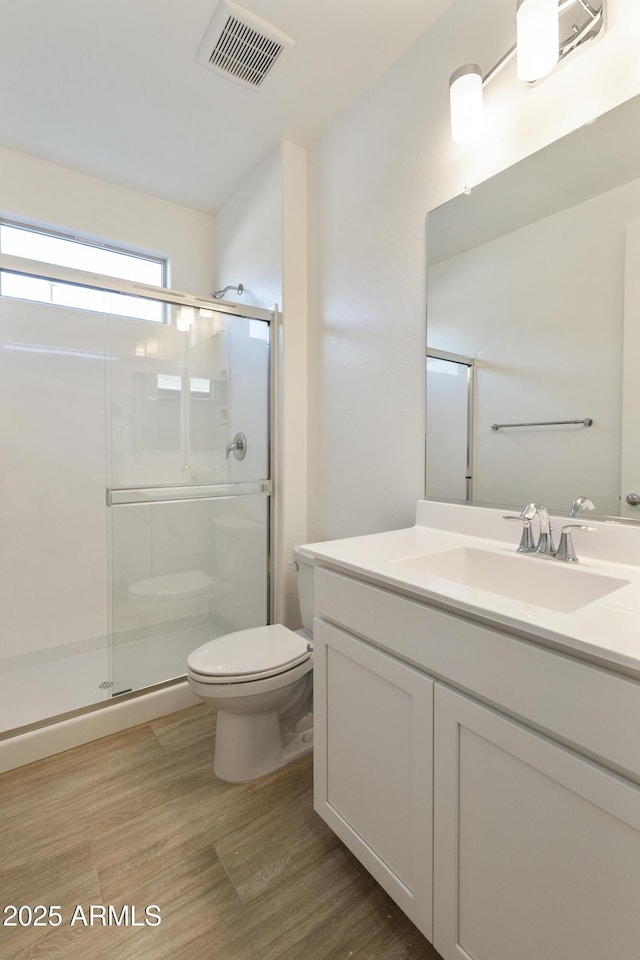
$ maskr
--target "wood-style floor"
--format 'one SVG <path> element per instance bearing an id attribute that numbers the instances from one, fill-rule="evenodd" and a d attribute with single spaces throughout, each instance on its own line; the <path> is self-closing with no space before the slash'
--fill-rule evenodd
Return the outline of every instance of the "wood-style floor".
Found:
<path id="1" fill-rule="evenodd" d="M 0 776 L 0 912 L 8 905 L 57 907 L 62 922 L 57 926 L 29 924 L 29 910 L 21 911 L 25 926 L 0 926 L 0 960 L 252 960 L 440 960 L 435 951 L 312 810 L 312 760 L 307 757 L 253 784 L 231 785 L 217 780 L 212 771 L 215 714 L 203 704 Z M 97 910 L 94 925 L 89 927 L 90 906 L 113 905 L 115 917 L 124 918 L 122 907 L 127 905 L 129 926 L 103 926 Z M 145 926 L 146 906 L 160 907 L 161 924 Z M 5 911 L 0 924 L 12 917 Z"/>

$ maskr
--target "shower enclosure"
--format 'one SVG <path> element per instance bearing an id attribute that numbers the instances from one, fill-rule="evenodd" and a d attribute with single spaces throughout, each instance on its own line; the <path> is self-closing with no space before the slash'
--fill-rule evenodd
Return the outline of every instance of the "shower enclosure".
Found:
<path id="1" fill-rule="evenodd" d="M 0 255 L 0 277 L 54 285 L 60 304 L 31 302 L 7 295 L 8 281 L 0 298 L 0 532 L 0 731 L 11 731 L 185 675 L 187 654 L 206 640 L 234 630 L 269 623 L 271 606 L 269 567 L 271 474 L 270 425 L 272 371 L 271 312 L 207 300 Z"/>

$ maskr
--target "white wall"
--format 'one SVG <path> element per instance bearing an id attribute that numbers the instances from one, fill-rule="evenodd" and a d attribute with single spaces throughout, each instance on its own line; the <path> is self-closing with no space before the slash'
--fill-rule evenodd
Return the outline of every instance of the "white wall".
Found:
<path id="1" fill-rule="evenodd" d="M 286 142 L 283 146 L 283 272 L 282 321 L 280 343 L 280 365 L 278 436 L 278 490 L 280 497 L 280 511 L 277 550 L 278 572 L 276 606 L 276 616 L 286 624 L 296 627 L 300 622 L 296 578 L 289 563 L 293 547 L 307 541 L 308 484 L 307 467 L 307 429 L 308 417 L 307 394 L 308 255 L 307 248 L 307 151 Z"/>
<path id="2" fill-rule="evenodd" d="M 245 288 L 241 298 L 230 292 L 229 299 L 267 308 L 277 305 L 280 315 L 274 337 L 278 369 L 277 415 L 275 419 L 276 462 L 275 489 L 278 506 L 278 524 L 272 549 L 276 578 L 275 619 L 294 627 L 299 623 L 295 578 L 289 563 L 293 546 L 307 541 L 307 390 L 306 375 L 307 325 L 307 211 L 306 152 L 293 144 L 284 141 L 263 160 L 229 198 L 217 214 L 218 264 L 217 287 L 242 283 Z"/>
<path id="3" fill-rule="evenodd" d="M 475 0 L 457 0 L 426 34 L 327 131 L 310 152 L 310 300 L 309 537 L 315 539 L 343 536 L 410 524 L 424 483 L 425 214 L 431 209 L 640 91 L 640 17 L 635 0 L 608 0 L 608 31 L 603 39 L 534 88 L 518 83 L 513 62 L 485 89 L 487 129 L 482 142 L 463 147 L 451 143 L 448 113 L 448 77 L 458 65 L 476 61 L 487 71 L 514 40 L 514 3 L 509 0 L 480 4 Z"/>
<path id="4" fill-rule="evenodd" d="M 0 216 L 27 221 L 168 257 L 170 261 L 169 287 L 208 297 L 215 274 L 215 220 L 213 216 L 168 202 L 106 182 L 4 147 L 0 147 Z"/>
<path id="5" fill-rule="evenodd" d="M 224 299 L 267 308 L 282 303 L 282 151 L 280 146 L 268 154 L 225 202 L 216 215 L 217 254 L 216 273 L 216 289 L 242 283 L 245 289 L 240 297 L 231 290 Z"/>

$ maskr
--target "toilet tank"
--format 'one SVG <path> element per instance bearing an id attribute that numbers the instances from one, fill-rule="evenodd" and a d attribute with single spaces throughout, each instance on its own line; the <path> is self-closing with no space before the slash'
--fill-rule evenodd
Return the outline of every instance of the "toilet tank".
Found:
<path id="1" fill-rule="evenodd" d="M 309 633 L 313 633 L 314 599 L 314 558 L 312 554 L 300 547 L 293 549 L 293 557 L 297 567 L 297 580 L 298 598 L 303 626 Z"/>
<path id="2" fill-rule="evenodd" d="M 266 534 L 264 523 L 240 516 L 231 515 L 216 518 L 211 521 L 213 532 L 213 546 L 214 574 L 226 583 L 242 585 L 249 583 L 259 583 L 265 576 L 264 565 Z"/>

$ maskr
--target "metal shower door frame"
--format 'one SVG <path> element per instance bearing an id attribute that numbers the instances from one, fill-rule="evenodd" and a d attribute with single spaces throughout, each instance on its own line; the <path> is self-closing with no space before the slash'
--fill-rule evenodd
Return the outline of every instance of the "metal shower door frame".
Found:
<path id="1" fill-rule="evenodd" d="M 426 358 L 433 358 L 459 364 L 467 368 L 467 422 L 466 445 L 466 494 L 465 498 L 467 502 L 472 502 L 474 498 L 474 468 L 475 446 L 475 406 L 476 362 L 475 358 L 433 348 L 427 347 L 426 352 Z"/>

